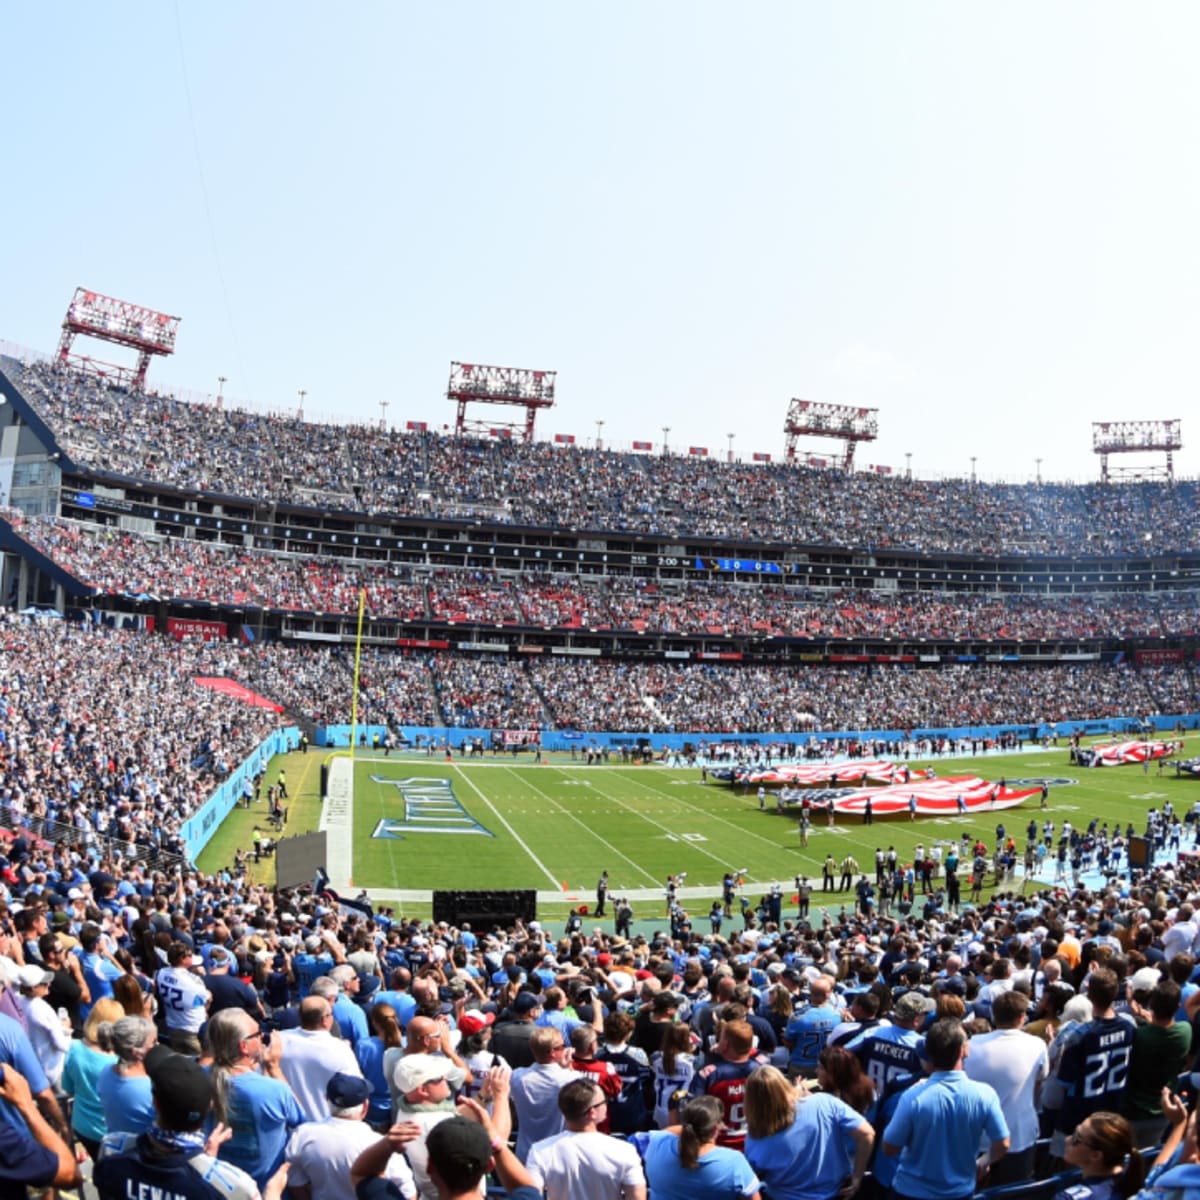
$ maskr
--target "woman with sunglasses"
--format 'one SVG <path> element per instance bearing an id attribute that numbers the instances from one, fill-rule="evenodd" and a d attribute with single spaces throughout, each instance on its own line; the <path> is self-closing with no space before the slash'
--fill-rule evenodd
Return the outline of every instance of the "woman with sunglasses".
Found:
<path id="1" fill-rule="evenodd" d="M 1067 1137 L 1063 1157 L 1068 1166 L 1081 1170 L 1082 1178 L 1079 1184 L 1058 1193 L 1054 1200 L 1126 1200 L 1141 1188 L 1145 1174 L 1145 1165 L 1135 1145 L 1133 1129 L 1129 1121 L 1114 1113 L 1101 1111 L 1092 1114 L 1078 1125 L 1073 1133 Z"/>

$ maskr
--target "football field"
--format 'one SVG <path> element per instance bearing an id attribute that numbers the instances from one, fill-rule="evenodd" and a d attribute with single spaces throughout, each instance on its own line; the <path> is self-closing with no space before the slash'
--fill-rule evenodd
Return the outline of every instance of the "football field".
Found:
<path id="1" fill-rule="evenodd" d="M 912 861 L 915 846 L 960 840 L 964 829 L 992 847 L 1000 821 L 1023 849 L 1029 820 L 1051 818 L 1059 831 L 1065 819 L 1084 829 L 1092 819 L 1144 831 L 1146 811 L 1170 801 L 1181 817 L 1200 796 L 1200 784 L 1176 777 L 1169 762 L 1160 776 L 1156 765 L 1083 769 L 1070 764 L 1066 746 L 930 762 L 939 777 L 970 774 L 1030 787 L 1050 784 L 1049 812 L 1040 812 L 1036 795 L 1018 809 L 965 816 L 878 819 L 869 827 L 854 819 L 829 827 L 823 814 L 816 817 L 804 849 L 795 813 L 777 813 L 771 790 L 761 812 L 755 793 L 701 778 L 701 770 L 643 766 L 585 765 L 552 758 L 544 765 L 504 758 L 467 760 L 358 758 L 354 766 L 353 883 L 372 892 L 521 888 L 539 891 L 539 905 L 555 911 L 594 900 L 594 885 L 602 870 L 609 871 L 610 894 L 640 897 L 638 916 L 659 908 L 667 874 L 687 873 L 682 895 L 693 918 L 706 912 L 726 871 L 745 871 L 747 895 L 757 896 L 776 880 L 789 892 L 798 874 L 819 882 L 826 852 L 839 861 L 850 852 L 866 872 L 873 873 L 875 847 L 895 846 L 902 862 Z"/>

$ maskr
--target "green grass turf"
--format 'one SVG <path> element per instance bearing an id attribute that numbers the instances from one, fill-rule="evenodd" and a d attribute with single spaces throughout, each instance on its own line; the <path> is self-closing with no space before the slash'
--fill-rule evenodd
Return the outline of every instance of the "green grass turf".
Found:
<path id="1" fill-rule="evenodd" d="M 767 813 L 759 813 L 756 798 L 716 783 L 701 784 L 699 769 L 576 765 L 563 755 L 537 767 L 526 758 L 448 764 L 438 759 L 393 757 L 356 763 L 354 885 L 371 889 L 558 889 L 563 902 L 538 906 L 542 919 L 560 919 L 577 900 L 593 903 L 595 880 L 607 868 L 614 897 L 624 889 L 662 888 L 667 873 L 688 871 L 687 886 L 711 886 L 713 899 L 725 869 L 748 868 L 746 894 L 758 899 L 758 884 L 806 873 L 819 885 L 821 863 L 829 850 L 839 861 L 849 850 L 870 873 L 876 846 L 895 846 L 902 860 L 911 860 L 914 845 L 959 838 L 964 828 L 990 845 L 999 819 L 1022 845 L 1030 816 L 1042 820 L 1036 796 L 1019 808 L 967 818 L 878 819 L 872 827 L 849 821 L 827 830 L 822 817 L 813 825 L 807 851 L 801 848 L 795 819 L 774 813 L 769 792 Z M 1181 816 L 1200 795 L 1200 782 L 1134 766 L 1085 770 L 1070 766 L 1066 746 L 977 759 L 933 760 L 938 776 L 977 774 L 987 779 L 1072 778 L 1076 785 L 1051 788 L 1049 814 L 1060 828 L 1065 817 L 1084 828 L 1092 817 L 1143 831 L 1146 811 L 1169 798 Z M 378 820 L 404 814 L 399 789 L 370 780 L 370 776 L 449 779 L 464 809 L 495 837 L 409 833 L 401 840 L 372 838 Z M 292 796 L 286 835 L 316 829 L 320 816 L 318 752 L 274 759 L 266 777 L 272 782 L 285 762 Z M 252 810 L 235 809 L 225 820 L 200 858 L 199 869 L 214 872 L 231 862 L 238 846 L 249 848 L 254 825 L 266 827 L 265 802 Z M 662 918 L 663 904 L 643 900 L 633 905 L 637 917 Z M 250 869 L 256 881 L 273 883 L 272 860 Z M 404 903 L 405 913 L 428 916 L 429 903 Z M 708 902 L 688 901 L 694 919 L 707 912 Z"/>
<path id="2" fill-rule="evenodd" d="M 796 819 L 773 812 L 770 792 L 767 813 L 760 812 L 754 794 L 745 797 L 725 784 L 701 783 L 699 770 L 670 770 L 659 767 L 577 766 L 564 759 L 541 766 L 496 760 L 450 765 L 433 759 L 404 764 L 395 759 L 356 763 L 354 885 L 369 888 L 559 888 L 590 902 L 600 870 L 608 869 L 614 896 L 624 889 L 661 887 L 668 873 L 687 871 L 686 885 L 717 888 L 726 869 L 747 868 L 747 892 L 754 894 L 754 883 L 806 874 L 817 880 L 827 850 L 839 859 L 851 851 L 865 870 L 872 871 L 875 847 L 895 845 L 902 860 L 910 860 L 915 844 L 960 838 L 964 828 L 991 845 L 1000 820 L 1023 848 L 1029 817 L 1042 819 L 1036 795 L 1020 808 L 970 817 L 877 820 L 870 828 L 856 821 L 827 828 L 822 817 L 813 825 L 807 849 L 801 848 Z M 1071 767 L 1065 746 L 987 758 L 934 761 L 939 776 L 978 774 L 989 779 L 1059 777 L 1076 779 L 1077 785 L 1051 788 L 1050 813 L 1059 828 L 1065 818 L 1084 828 L 1092 816 L 1143 831 L 1146 811 L 1169 798 L 1181 816 L 1200 794 L 1195 782 L 1135 766 L 1086 770 Z M 461 805 L 494 837 L 406 833 L 403 840 L 372 838 L 378 820 L 403 814 L 399 790 L 370 776 L 448 778 Z"/>
<path id="3" fill-rule="evenodd" d="M 235 808 L 226 816 L 197 860 L 197 868 L 206 873 L 215 873 L 232 864 L 238 847 L 250 854 L 254 827 L 259 826 L 267 836 L 276 836 L 267 819 L 266 784 L 276 782 L 281 766 L 286 768 L 290 800 L 285 803 L 287 818 L 284 836 L 307 832 L 317 828 L 321 816 L 320 767 L 322 755 L 313 751 L 307 754 L 294 753 L 275 757 L 269 765 L 260 802 L 249 809 Z M 251 863 L 248 869 L 252 881 L 274 885 L 274 859 L 267 858 L 258 864 Z"/>

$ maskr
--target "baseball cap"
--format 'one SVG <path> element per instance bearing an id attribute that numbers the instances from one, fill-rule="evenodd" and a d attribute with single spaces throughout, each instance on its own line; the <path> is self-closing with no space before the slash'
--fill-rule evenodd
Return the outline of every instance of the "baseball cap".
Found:
<path id="1" fill-rule="evenodd" d="M 441 1079 L 446 1079 L 454 1086 L 461 1085 L 465 1075 L 445 1056 L 417 1053 L 403 1055 L 395 1067 L 393 1078 L 398 1092 L 405 1095 L 428 1083 Z"/>
<path id="2" fill-rule="evenodd" d="M 326 1087 L 326 1096 L 331 1106 L 343 1109 L 356 1107 L 370 1098 L 371 1087 L 363 1077 L 340 1072 L 333 1075 L 329 1080 Z"/>
<path id="3" fill-rule="evenodd" d="M 460 1116 L 452 1116 L 440 1122 L 429 1131 L 426 1138 L 426 1148 L 429 1160 L 437 1169 L 443 1180 L 458 1191 L 470 1187 L 485 1173 L 493 1154 L 489 1137 L 483 1126 Z"/>
<path id="4" fill-rule="evenodd" d="M 496 1018 L 494 1013 L 487 1013 L 473 1010 L 464 1012 L 460 1018 L 458 1024 L 459 1031 L 468 1036 L 473 1035 L 494 1024 Z"/>
<path id="5" fill-rule="evenodd" d="M 20 967 L 17 972 L 17 979 L 19 986 L 25 989 L 32 989 L 38 986 L 49 985 L 54 981 L 54 974 L 33 964 L 27 964 Z"/>
<path id="6" fill-rule="evenodd" d="M 182 1127 L 185 1131 L 203 1123 L 211 1108 L 212 1096 L 210 1075 L 193 1060 L 162 1046 L 156 1046 L 146 1056 L 145 1065 L 162 1120 L 166 1127 Z"/>
<path id="7" fill-rule="evenodd" d="M 901 1019 L 908 1020 L 918 1016 L 927 1014 L 935 1009 L 937 1003 L 931 998 L 915 990 L 906 992 L 895 1001 L 893 1012 Z"/>
<path id="8" fill-rule="evenodd" d="M 542 1007 L 540 998 L 532 993 L 526 991 L 518 994 L 511 1007 L 513 1012 L 519 1014 L 526 1014 Z"/>
<path id="9" fill-rule="evenodd" d="M 1152 991 L 1164 978 L 1156 967 L 1148 966 L 1140 969 L 1134 973 L 1130 980 L 1130 988 L 1133 993 L 1146 992 Z"/>

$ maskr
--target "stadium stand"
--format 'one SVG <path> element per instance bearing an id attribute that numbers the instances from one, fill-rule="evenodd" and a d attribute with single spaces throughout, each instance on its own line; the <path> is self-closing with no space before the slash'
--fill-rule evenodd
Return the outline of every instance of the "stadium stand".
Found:
<path id="1" fill-rule="evenodd" d="M 978 555 L 1137 555 L 1146 552 L 1148 533 L 1156 550 L 1178 553 L 1200 551 L 1196 484 L 1077 485 L 996 485 L 965 481 L 936 482 L 823 470 L 788 464 L 724 464 L 711 459 L 627 454 L 507 440 L 480 440 L 324 425 L 199 405 L 130 392 L 59 366 L 7 359 L 1 364 L 72 463 L 104 473 L 186 489 L 349 511 L 452 518 L 478 517 L 497 523 L 800 544 Z"/>
<path id="2" fill-rule="evenodd" d="M 1058 597 L 923 593 L 886 594 L 838 589 L 823 597 L 809 589 L 687 581 L 676 585 L 621 579 L 544 578 L 534 574 L 440 570 L 425 582 L 412 581 L 412 569 L 240 549 L 176 537 L 153 538 L 52 518 L 24 519 L 14 512 L 11 524 L 23 541 L 41 551 L 87 588 L 112 596 L 147 594 L 167 600 L 199 600 L 222 607 L 246 606 L 349 616 L 357 611 L 360 590 L 366 589 L 368 611 L 403 623 L 500 625 L 718 636 L 845 639 L 963 641 L 975 638 L 1030 642 L 1142 637 L 1195 637 L 1200 624 L 1195 594 L 1183 591 Z"/>
<path id="3" fill-rule="evenodd" d="M 302 1123 L 298 1101 L 336 1107 L 326 1194 L 350 1194 L 347 1147 L 370 1148 L 376 1130 L 418 1112 L 426 1126 L 453 1113 L 441 1081 L 461 1058 L 468 1091 L 483 1088 L 486 1151 L 508 1141 L 509 1072 L 490 1073 L 489 1035 L 522 1065 L 538 1053 L 585 1068 L 600 1093 L 614 1073 L 739 1104 L 741 1079 L 772 1064 L 811 1074 L 793 1053 L 808 1006 L 832 1009 L 832 1037 L 854 1063 L 821 1063 L 823 1100 L 781 1091 L 797 1129 L 821 1105 L 846 1128 L 868 1122 L 875 1142 L 904 1141 L 908 1102 L 861 1036 L 876 1026 L 903 1052 L 936 1015 L 986 1039 L 1005 1018 L 1004 993 L 1028 994 L 1047 1054 L 1039 1111 L 1005 1108 L 1006 1127 L 1054 1137 L 996 1164 L 997 1200 L 1042 1200 L 1105 1173 L 1129 1196 L 1140 1183 L 1131 1137 L 1147 1148 L 1183 1133 L 1175 1108 L 1153 1106 L 1190 1051 L 1200 858 L 1161 859 L 1132 883 L 1068 881 L 1040 894 L 1004 894 L 962 911 L 914 899 L 899 863 L 897 911 L 809 922 L 772 915 L 721 935 L 678 926 L 649 938 L 578 932 L 556 943 L 533 925 L 477 930 L 408 919 L 327 894 L 276 892 L 253 882 L 242 854 L 217 878 L 182 859 L 184 825 L 265 737 L 287 723 L 318 729 L 348 721 L 355 664 L 344 638 L 362 593 L 376 634 L 359 661 L 358 721 L 392 730 L 493 728 L 704 734 L 714 761 L 741 752 L 720 735 L 826 733 L 825 751 L 933 754 L 982 743 L 984 728 L 1196 715 L 1197 590 L 1185 555 L 1198 551 L 1195 483 L 1111 488 L 917 481 L 322 425 L 140 396 L 40 362 L 3 364 L 74 481 L 72 512 L 7 509 L 3 525 L 13 594 L 72 608 L 72 621 L 3 614 L 0 662 L 0 1058 L 18 1068 L 50 1123 L 6 1109 L 0 1114 L 51 1153 L 59 1132 L 96 1158 L 105 1144 L 133 1172 L 133 1114 L 98 1101 L 115 1078 L 147 1093 L 159 1083 L 145 1047 L 191 1031 L 176 1021 L 184 993 L 220 1016 L 205 1032 L 234 1137 L 214 1149 L 230 1181 L 250 1196 L 287 1160 L 302 1188 L 319 1122 Z M 610 572 L 600 550 L 583 571 L 551 570 L 527 556 L 511 572 L 448 549 L 468 523 L 493 547 L 580 553 L 578 530 L 846 547 L 865 560 L 884 548 L 956 555 L 958 575 L 1008 572 L 1010 586 L 950 587 L 949 570 L 899 591 L 750 576 L 732 584 L 684 572 L 635 574 L 636 547 Z M 856 1169 L 826 1127 L 817 1128 L 769 1194 L 830 1168 L 829 1200 Z M 641 1107 L 629 1180 L 663 1169 L 653 1105 Z M 166 637 L 141 627 L 201 613 L 219 618 L 224 638 Z M 396 534 L 384 513 L 428 522 L 412 559 L 369 544 Z M 148 1132 L 159 1153 L 202 1152 L 202 1134 L 163 1127 L 162 1112 Z M 1053 555 L 1116 556 L 1070 572 L 1081 580 L 1055 595 Z M 664 1013 L 689 1030 L 668 1068 L 655 1040 Z M 627 1159 L 590 1122 L 599 1099 L 567 1134 Z M 383 1154 L 365 1175 L 388 1169 L 402 1194 L 412 1194 L 403 1157 Z M 336 1080 L 328 1095 L 295 1072 L 304 1046 L 310 1068 Z M 244 515 L 225 520 L 209 497 L 245 496 Z M 884 651 L 844 663 L 829 648 L 854 642 Z M 964 651 L 982 640 L 1012 648 L 1004 663 Z M 111 507 L 79 520 L 84 484 Z M 588 657 L 512 653 L 524 647 L 595 649 Z M 88 1011 L 117 990 L 125 1004 L 86 1024 Z M 248 1111 L 235 1108 L 243 1077 L 262 1084 Z M 408 1152 L 419 1179 L 438 1138 Z M 1028 563 L 1031 592 L 996 555 Z M 726 1149 L 728 1170 L 751 1172 L 741 1149 Z M 502 540 L 521 525 L 546 532 L 522 543 Z M 751 1129 L 748 1161 L 772 1167 Z M 734 659 L 697 657 L 709 646 L 735 647 Z M 788 659 L 792 642 L 817 651 L 815 661 Z M 927 1069 L 915 1047 L 904 1060 L 918 1078 Z M 268 1083 L 275 1118 L 259 1128 Z M 612 1182 L 588 1160 L 588 1186 Z M 1120 834 L 1104 849 L 1122 866 Z M 1099 1120 L 1098 1103 L 1126 1116 Z"/>

